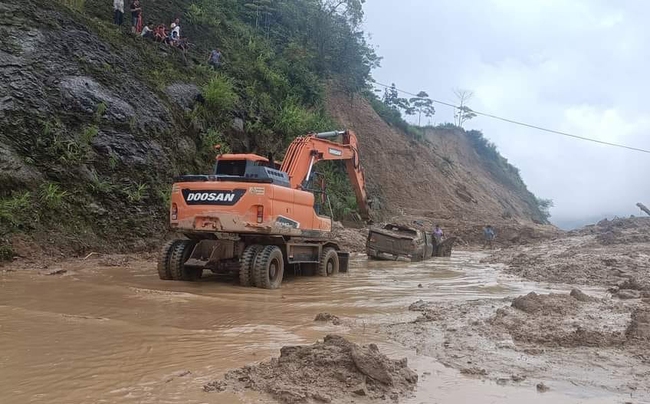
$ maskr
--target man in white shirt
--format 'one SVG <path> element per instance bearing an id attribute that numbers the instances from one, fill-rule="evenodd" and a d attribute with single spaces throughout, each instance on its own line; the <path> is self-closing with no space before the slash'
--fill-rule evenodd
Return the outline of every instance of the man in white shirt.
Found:
<path id="1" fill-rule="evenodd" d="M 120 26 L 121 26 L 123 22 L 124 10 L 124 0 L 113 0 L 114 6 L 114 24 Z"/>

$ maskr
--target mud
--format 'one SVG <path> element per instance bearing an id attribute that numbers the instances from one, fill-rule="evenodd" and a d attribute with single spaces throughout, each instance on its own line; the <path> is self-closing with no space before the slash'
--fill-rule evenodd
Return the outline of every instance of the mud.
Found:
<path id="1" fill-rule="evenodd" d="M 408 366 L 419 375 L 415 391 L 397 397 L 404 404 L 463 402 L 536 403 L 600 403 L 648 401 L 647 315 L 641 300 L 611 300 L 603 288 L 583 288 L 569 297 L 571 289 L 533 283 L 503 273 L 499 266 L 479 264 L 484 254 L 456 251 L 451 257 L 416 263 L 367 261 L 364 256 L 352 255 L 349 272 L 332 278 L 289 277 L 280 290 L 274 291 L 238 287 L 234 281 L 207 274 L 197 283 L 159 281 L 154 258 L 145 255 L 110 256 L 95 254 L 79 259 L 46 263 L 17 260 L 0 275 L 0 392 L 3 404 L 108 402 L 112 403 L 233 404 L 279 402 L 269 393 L 242 387 L 223 375 L 252 363 L 251 375 L 261 376 L 262 364 L 272 363 L 283 346 L 303 346 L 317 358 L 312 344 L 333 332 L 358 345 L 361 353 L 374 352 L 373 343 L 388 358 L 408 358 Z M 371 375 L 375 366 L 366 367 L 360 360 L 352 369 L 349 356 L 340 354 L 329 370 L 342 366 L 344 373 L 368 380 L 366 388 L 343 381 L 326 391 L 327 395 L 312 394 L 309 400 L 315 403 L 317 399 L 364 403 L 378 397 L 367 385 L 381 385 L 382 373 Z M 596 310 L 603 320 L 590 319 L 586 330 L 626 336 L 621 346 L 562 343 L 566 339 L 539 342 L 537 317 L 568 333 L 572 321 L 579 322 Z M 531 314 L 512 307 L 513 298 L 534 291 L 539 296 L 553 294 L 576 307 L 553 311 L 557 304 L 543 299 L 539 308 Z M 527 329 L 518 322 L 495 319 L 501 307 L 513 318 L 532 325 Z M 552 389 L 540 396 L 535 386 L 541 382 Z M 395 397 L 396 386 L 386 390 L 386 403 Z M 308 367 L 309 363 L 291 360 L 287 366 Z M 341 323 L 335 326 L 327 312 L 338 317 Z M 282 356 L 293 357 L 303 350 L 285 352 Z M 47 276 L 47 272 L 66 271 L 57 276 Z M 610 304 L 625 306 L 607 311 Z M 266 388 L 273 378 L 257 385 Z M 329 321 L 314 321 L 317 316 Z"/>
<path id="2" fill-rule="evenodd" d="M 412 304 L 409 309 L 421 313 L 414 321 L 384 326 L 384 330 L 395 340 L 417 350 L 418 354 L 432 356 L 446 365 L 459 370 L 464 374 L 493 380 L 499 384 L 517 384 L 527 379 L 545 386 L 568 381 L 579 387 L 598 387 L 648 398 L 650 393 L 650 357 L 646 354 L 650 349 L 650 306 L 639 302 L 625 303 L 615 299 L 594 297 L 575 289 L 568 293 L 540 294 L 533 292 L 511 299 L 484 299 L 465 302 L 426 302 L 421 300 Z M 587 374 L 580 369 L 590 369 Z"/>
<path id="3" fill-rule="evenodd" d="M 570 233 L 568 237 L 542 242 L 527 246 L 518 246 L 498 251 L 482 262 L 489 263 L 502 263 L 507 265 L 506 272 L 539 282 L 548 282 L 581 285 L 592 285 L 612 288 L 611 292 L 617 294 L 623 290 L 634 290 L 639 292 L 622 292 L 623 298 L 646 298 L 650 297 L 650 223 L 650 218 L 632 218 L 600 222 L 596 225 Z"/>
<path id="4" fill-rule="evenodd" d="M 256 365 L 252 365 L 226 373 L 224 379 L 209 383 L 204 386 L 205 391 L 252 390 L 267 393 L 282 403 L 295 404 L 312 402 L 333 403 L 350 402 L 354 397 L 364 396 L 371 402 L 389 399 L 396 401 L 401 397 L 408 395 L 414 390 L 418 380 L 418 374 L 408 367 L 406 358 L 399 360 L 391 360 L 381 353 L 376 345 L 360 346 L 338 335 L 327 335 L 323 341 L 309 346 L 286 346 L 281 349 L 280 357 Z"/>

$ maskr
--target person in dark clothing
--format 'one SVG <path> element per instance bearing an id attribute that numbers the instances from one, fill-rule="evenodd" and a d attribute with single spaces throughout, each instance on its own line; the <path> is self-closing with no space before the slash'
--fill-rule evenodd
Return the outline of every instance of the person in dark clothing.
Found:
<path id="1" fill-rule="evenodd" d="M 120 26 L 123 24 L 124 8 L 124 0 L 114 0 L 114 24 Z"/>
<path id="2" fill-rule="evenodd" d="M 133 0 L 130 7 L 131 15 L 132 29 L 131 27 L 132 33 L 134 33 L 138 32 L 138 27 L 139 23 L 141 25 L 140 21 L 142 10 L 139 0 Z"/>
<path id="3" fill-rule="evenodd" d="M 218 49 L 212 50 L 209 56 L 208 63 L 211 66 L 216 70 L 217 69 L 221 66 L 221 62 L 222 54 L 219 48 Z"/>

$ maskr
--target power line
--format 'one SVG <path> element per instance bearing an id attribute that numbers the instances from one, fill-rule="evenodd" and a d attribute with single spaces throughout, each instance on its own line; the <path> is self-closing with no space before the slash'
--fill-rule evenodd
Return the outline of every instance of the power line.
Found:
<path id="1" fill-rule="evenodd" d="M 560 135 L 586 141 L 592 142 L 609 146 L 617 147 L 650 154 L 650 150 L 614 143 L 599 140 L 576 135 L 565 132 L 554 130 L 506 118 L 501 117 L 491 114 L 477 111 L 473 109 L 470 111 L 477 115 L 483 116 L 513 124 Z M 454 108 L 457 109 L 460 107 L 447 102 L 431 99 L 432 102 Z M 405 94 L 417 97 L 419 95 L 396 88 L 394 88 L 398 91 Z M 387 88 L 391 88 L 393 87 L 378 82 L 374 82 L 379 86 Z"/>

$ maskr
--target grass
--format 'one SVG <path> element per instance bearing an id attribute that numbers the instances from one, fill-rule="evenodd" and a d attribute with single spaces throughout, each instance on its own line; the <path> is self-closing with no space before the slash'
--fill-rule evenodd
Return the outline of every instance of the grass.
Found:
<path id="1" fill-rule="evenodd" d="M 58 2 L 64 5 L 69 8 L 73 9 L 77 11 L 83 11 L 85 4 L 85 0 L 58 0 Z"/>
<path id="2" fill-rule="evenodd" d="M 54 183 L 48 183 L 41 185 L 39 191 L 39 199 L 44 205 L 46 207 L 53 210 L 60 209 L 65 201 L 65 198 L 69 196 L 69 193 L 61 188 L 58 184 Z"/>
<path id="3" fill-rule="evenodd" d="M 22 219 L 24 212 L 30 208 L 32 204 L 32 196 L 30 192 L 22 192 L 20 193 L 15 193 L 8 197 L 0 199 L 0 223 L 4 223 L 13 226 L 19 226 L 23 221 Z"/>
<path id="4" fill-rule="evenodd" d="M 141 202 L 148 197 L 148 193 L 149 187 L 147 184 L 141 183 L 136 184 L 127 187 L 122 190 L 126 196 L 129 202 L 133 203 L 137 203 Z"/>
<path id="5" fill-rule="evenodd" d="M 91 180 L 89 186 L 90 191 L 96 194 L 107 194 L 111 192 L 114 187 L 112 183 L 108 180 L 102 179 L 97 172 L 93 170 L 91 173 Z"/>

